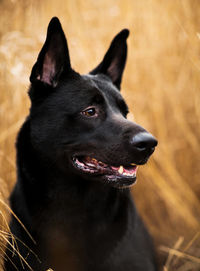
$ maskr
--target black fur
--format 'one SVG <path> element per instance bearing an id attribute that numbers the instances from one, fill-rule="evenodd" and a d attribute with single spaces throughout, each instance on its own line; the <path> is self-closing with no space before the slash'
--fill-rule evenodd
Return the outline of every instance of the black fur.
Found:
<path id="1" fill-rule="evenodd" d="M 114 167 L 122 166 L 129 168 L 130 163 L 145 164 L 158 142 L 140 126 L 126 119 L 128 108 L 119 91 L 122 75 L 126 61 L 127 47 L 126 40 L 129 34 L 128 30 L 121 31 L 114 39 L 102 62 L 90 73 L 86 75 L 79 75 L 71 67 L 66 39 L 58 19 L 54 17 L 49 24 L 46 41 L 32 70 L 30 78 L 31 84 L 29 93 L 31 100 L 30 113 L 20 131 L 17 140 L 17 183 L 10 199 L 13 210 L 31 235 L 34 241 L 16 219 L 12 216 L 11 231 L 17 237 L 15 246 L 27 263 L 21 260 L 16 251 L 12 254 L 13 248 L 8 244 L 5 265 L 5 271 L 20 270 L 27 270 L 44 271 L 51 267 L 55 271 L 67 270 L 72 271 L 149 271 L 157 270 L 155 262 L 154 251 L 151 240 L 135 208 L 128 186 L 135 182 L 135 177 L 130 177 L 101 173 L 91 174 L 77 168 L 74 163 L 76 157 L 92 157 Z"/>

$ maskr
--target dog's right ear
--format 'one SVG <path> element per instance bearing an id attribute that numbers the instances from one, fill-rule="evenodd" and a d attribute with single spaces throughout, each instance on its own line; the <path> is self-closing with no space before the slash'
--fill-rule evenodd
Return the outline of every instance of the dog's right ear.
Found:
<path id="1" fill-rule="evenodd" d="M 66 39 L 59 20 L 57 17 L 51 19 L 48 27 L 46 40 L 39 54 L 37 61 L 33 67 L 32 72 L 30 78 L 31 83 L 37 82 L 39 81 L 48 85 L 55 87 L 57 84 L 62 73 L 66 73 L 70 71 L 71 67 L 68 48 Z"/>
<path id="2" fill-rule="evenodd" d="M 114 38 L 101 63 L 94 69 L 89 73 L 93 75 L 94 75 L 102 73 L 103 74 L 107 75 L 112 81 L 115 86 L 120 90 L 120 86 L 124 69 L 126 61 L 127 55 L 127 43 L 126 41 L 129 35 L 129 30 L 127 29 L 123 29 L 122 31 L 117 34 Z"/>

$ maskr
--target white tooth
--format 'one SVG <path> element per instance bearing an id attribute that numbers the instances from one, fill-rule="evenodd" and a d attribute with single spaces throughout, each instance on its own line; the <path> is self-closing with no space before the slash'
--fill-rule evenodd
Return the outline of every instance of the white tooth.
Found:
<path id="1" fill-rule="evenodd" d="M 121 175 L 123 172 L 123 166 L 120 166 L 118 170 L 118 171 Z"/>
<path id="2" fill-rule="evenodd" d="M 132 166 L 136 166 L 136 164 L 135 163 L 131 163 Z"/>

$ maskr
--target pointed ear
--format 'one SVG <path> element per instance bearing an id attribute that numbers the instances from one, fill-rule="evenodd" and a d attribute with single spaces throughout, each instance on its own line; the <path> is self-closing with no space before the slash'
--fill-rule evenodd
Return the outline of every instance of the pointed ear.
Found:
<path id="1" fill-rule="evenodd" d="M 59 20 L 55 17 L 51 19 L 48 27 L 46 40 L 39 54 L 37 61 L 33 67 L 32 72 L 30 78 L 31 83 L 34 83 L 36 81 L 40 81 L 54 87 L 56 86 L 60 77 L 63 72 L 68 72 L 71 68 L 69 54 L 68 49 L 67 42 Z"/>
<path id="2" fill-rule="evenodd" d="M 110 77 L 110 78 L 115 86 L 119 89 L 120 89 L 121 79 L 122 81 L 122 76 L 126 61 L 127 53 L 127 45 L 126 41 L 128 36 L 129 36 L 129 31 L 128 29 L 124 29 L 119 33 L 117 34 L 111 43 L 111 44 L 103 59 L 103 61 L 93 70 L 89 73 L 94 75 L 97 74 L 102 73 Z"/>

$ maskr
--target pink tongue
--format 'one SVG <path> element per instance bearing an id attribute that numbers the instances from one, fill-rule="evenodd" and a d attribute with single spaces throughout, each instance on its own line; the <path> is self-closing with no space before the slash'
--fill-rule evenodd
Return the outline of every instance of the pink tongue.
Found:
<path id="1" fill-rule="evenodd" d="M 123 172 L 127 173 L 131 173 L 131 174 L 137 171 L 137 166 L 134 167 L 130 169 L 127 169 L 123 168 Z"/>

